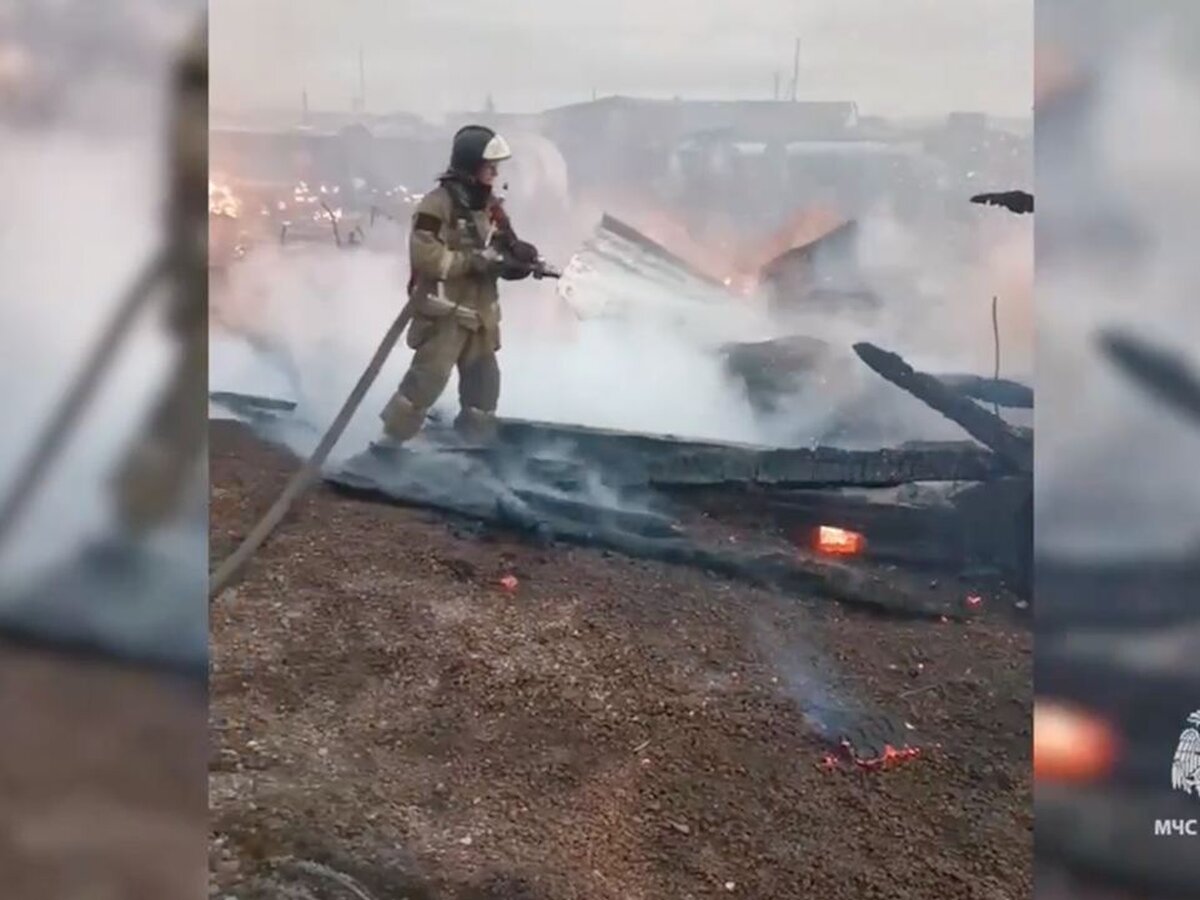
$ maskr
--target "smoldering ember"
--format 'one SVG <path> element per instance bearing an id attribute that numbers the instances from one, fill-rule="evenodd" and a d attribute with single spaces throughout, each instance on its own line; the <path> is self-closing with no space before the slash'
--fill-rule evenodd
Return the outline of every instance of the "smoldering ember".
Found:
<path id="1" fill-rule="evenodd" d="M 526 115 L 479 110 L 431 124 L 413 115 L 322 114 L 305 109 L 276 121 L 213 115 L 210 197 L 212 549 L 219 589 L 213 598 L 213 865 L 218 891 L 243 896 L 452 897 L 1021 897 L 1030 891 L 1031 556 L 1032 552 L 1031 221 L 1029 125 L 966 112 L 914 123 L 861 115 L 853 102 L 653 100 L 614 96 Z M 452 136 L 467 123 L 494 128 L 512 152 L 500 169 L 514 228 L 548 261 L 541 278 L 500 282 L 502 391 L 491 437 L 467 438 L 452 423 L 459 400 L 447 391 L 403 446 L 384 438 L 379 417 L 414 352 L 404 342 L 367 365 L 404 303 L 410 220 L 448 161 Z M 300 497 L 290 480 L 317 449 L 320 482 Z M 1029 198 L 1020 204 L 970 202 L 983 194 Z"/>

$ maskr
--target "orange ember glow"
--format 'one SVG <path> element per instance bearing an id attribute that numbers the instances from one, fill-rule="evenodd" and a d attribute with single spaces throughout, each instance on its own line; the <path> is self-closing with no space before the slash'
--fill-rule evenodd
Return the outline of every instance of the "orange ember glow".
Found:
<path id="1" fill-rule="evenodd" d="M 821 525 L 816 529 L 815 542 L 817 551 L 825 554 L 843 556 L 851 556 L 859 554 L 865 549 L 865 537 L 859 533 L 832 526 Z"/>
<path id="2" fill-rule="evenodd" d="M 841 741 L 841 755 L 825 754 L 817 765 L 823 770 L 833 772 L 843 770 L 842 761 L 864 770 L 875 771 L 888 770 L 921 756 L 920 747 L 906 746 L 897 748 L 889 744 L 884 746 L 882 754 L 873 758 L 865 758 L 858 755 L 849 741 Z"/>
<path id="3" fill-rule="evenodd" d="M 688 264 L 692 269 L 724 287 L 735 296 L 751 298 L 758 288 L 763 269 L 779 256 L 789 251 L 806 247 L 849 224 L 851 220 L 831 209 L 823 207 L 807 208 L 798 212 L 775 232 L 748 238 L 733 220 L 708 217 L 703 235 L 699 235 L 682 219 L 664 210 L 648 207 L 642 202 L 624 198 L 620 203 L 607 203 L 623 221 Z"/>
<path id="4" fill-rule="evenodd" d="M 920 756 L 920 749 L 915 747 L 895 748 L 890 745 L 885 745 L 883 754 L 873 759 L 865 759 L 854 756 L 854 762 L 862 768 L 871 769 L 887 769 L 904 762 Z"/>
<path id="5" fill-rule="evenodd" d="M 1034 769 L 1035 779 L 1046 782 L 1089 783 L 1104 780 L 1113 770 L 1117 760 L 1119 742 L 1115 731 L 1103 720 L 1084 711 L 1053 702 L 1036 702 L 1034 714 Z"/>

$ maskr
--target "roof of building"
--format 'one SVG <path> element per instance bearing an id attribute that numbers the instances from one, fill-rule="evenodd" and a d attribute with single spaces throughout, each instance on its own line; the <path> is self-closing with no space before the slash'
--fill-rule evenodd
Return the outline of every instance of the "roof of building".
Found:
<path id="1" fill-rule="evenodd" d="M 611 96 L 588 102 L 557 107 L 543 112 L 543 120 L 553 127 L 570 127 L 573 123 L 587 121 L 612 122 L 614 117 L 628 119 L 630 127 L 678 137 L 706 130 L 729 129 L 743 139 L 788 140 L 836 136 L 855 126 L 857 119 L 857 105 L 849 101 L 702 100 L 665 100 Z"/>
<path id="2" fill-rule="evenodd" d="M 773 110 L 782 113 L 819 113 L 845 115 L 857 114 L 857 105 L 854 101 L 716 100 L 699 100 L 644 98 L 621 95 L 609 95 L 597 99 L 554 107 L 544 111 L 542 115 L 557 115 L 576 111 L 599 110 L 618 108 L 635 108 L 658 109 L 669 107 L 698 110 Z"/>

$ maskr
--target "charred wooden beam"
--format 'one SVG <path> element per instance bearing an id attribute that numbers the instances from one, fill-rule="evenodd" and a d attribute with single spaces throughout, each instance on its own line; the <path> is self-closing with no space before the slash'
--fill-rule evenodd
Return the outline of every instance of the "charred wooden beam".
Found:
<path id="1" fill-rule="evenodd" d="M 646 538 L 674 538 L 680 535 L 680 527 L 672 518 L 648 509 L 628 508 L 597 503 L 591 500 L 565 496 L 561 492 L 527 489 L 514 489 L 512 494 L 531 509 L 542 515 L 573 522 L 582 527 L 607 528 Z"/>
<path id="2" fill-rule="evenodd" d="M 1120 331 L 1107 331 L 1101 337 L 1101 345 L 1108 356 L 1123 371 L 1151 393 L 1194 421 L 1200 422 L 1200 376 L 1182 357 Z"/>
<path id="3" fill-rule="evenodd" d="M 1030 214 L 1034 212 L 1034 196 L 1027 192 L 1019 190 L 1010 190 L 1012 191 L 983 193 L 972 196 L 969 201 L 974 204 L 998 206 L 1016 214 Z"/>
<path id="4" fill-rule="evenodd" d="M 296 402 L 269 397 L 221 391 L 211 391 L 208 396 L 211 402 L 226 406 L 233 412 L 286 414 L 294 411 L 296 407 Z"/>
<path id="5" fill-rule="evenodd" d="M 599 475 L 606 484 L 625 488 L 643 486 L 678 489 L 732 487 L 737 486 L 782 489 L 849 487 L 887 487 L 914 482 L 991 482 L 1010 473 L 996 455 L 972 445 L 952 444 L 870 451 L 852 451 L 833 448 L 768 450 L 687 443 L 630 435 L 630 442 L 595 440 L 565 442 L 556 434 L 552 444 L 541 434 L 536 442 L 521 439 L 505 440 L 505 422 L 500 425 L 501 441 L 489 448 L 446 447 L 444 451 L 487 461 L 499 470 L 516 470 L 564 485 L 581 484 Z M 371 451 L 386 457 L 396 451 L 386 444 L 376 444 Z"/>
<path id="6" fill-rule="evenodd" d="M 499 425 L 500 446 L 528 457 L 549 456 L 558 448 L 561 455 L 599 469 L 620 484 L 648 484 L 662 486 L 706 486 L 750 484 L 774 487 L 857 486 L 886 486 L 915 481 L 988 481 L 1009 471 L 1003 461 L 973 445 L 960 443 L 938 444 L 865 451 L 834 448 L 774 448 L 685 440 L 663 435 L 653 435 L 517 420 L 503 420 Z"/>
<path id="7" fill-rule="evenodd" d="M 686 487 L 709 487 L 725 485 L 756 485 L 777 488 L 852 486 L 881 487 L 921 481 L 991 481 L 1010 473 L 1010 467 L 994 454 L 967 442 L 922 444 L 872 450 L 847 450 L 836 448 L 776 448 L 688 440 L 675 437 L 505 418 L 498 423 L 498 442 L 488 450 L 498 464 L 555 469 L 558 479 L 584 479 L 597 471 L 611 484 Z M 269 441 L 275 433 L 265 434 L 266 427 L 293 413 L 294 402 L 227 392 L 212 392 L 209 398 L 245 419 Z M 435 443 L 441 440 L 445 427 L 430 422 L 426 435 Z"/>
<path id="8" fill-rule="evenodd" d="M 868 607 L 898 616 L 922 618 L 963 617 L 963 609 L 943 597 L 903 587 L 887 574 L 813 559 L 777 549 L 735 550 L 704 545 L 684 534 L 662 536 L 657 516 L 642 514 L 608 515 L 615 510 L 596 508 L 585 497 L 568 504 L 557 498 L 515 493 L 485 471 L 462 459 L 448 460 L 444 454 L 423 455 L 404 450 L 399 467 L 372 453 L 361 454 L 339 471 L 326 475 L 327 482 L 343 491 L 412 506 L 435 509 L 509 529 L 541 541 L 556 541 L 609 550 L 629 556 L 689 567 L 784 592 Z"/>
<path id="9" fill-rule="evenodd" d="M 969 374 L 944 374 L 936 376 L 943 384 L 975 400 L 1012 409 L 1032 409 L 1034 405 L 1034 393 L 1031 387 L 1012 380 L 990 378 Z"/>
<path id="10" fill-rule="evenodd" d="M 7 640 L 55 649 L 60 652 L 119 660 L 126 664 L 183 675 L 205 685 L 209 671 L 207 619 L 203 605 L 194 601 L 206 589 L 207 575 L 194 561 L 206 548 L 205 534 L 188 533 L 177 547 L 154 547 L 121 537 L 94 543 L 78 554 L 55 566 L 45 577 L 21 588 L 7 585 L 0 592 L 0 631 Z"/>
<path id="11" fill-rule="evenodd" d="M 915 370 L 898 355 L 866 342 L 854 344 L 854 350 L 864 362 L 881 376 L 911 394 L 963 428 L 970 435 L 992 450 L 1022 473 L 1033 474 L 1033 447 L 1031 439 L 973 401 L 948 387 L 935 377 Z"/>
<path id="12" fill-rule="evenodd" d="M 209 393 L 209 402 L 227 410 L 256 429 L 263 438 L 267 437 L 263 432 L 272 425 L 291 416 L 297 406 L 294 402 L 232 392 L 213 391 Z"/>
<path id="13" fill-rule="evenodd" d="M 842 359 L 827 342 L 804 335 L 794 335 L 758 342 L 728 343 L 719 348 L 728 374 L 745 382 L 752 402 L 759 401 L 768 406 L 780 397 L 800 390 L 804 376 L 817 370 L 825 370 L 841 364 Z M 935 375 L 943 384 L 975 400 L 1012 409 L 1033 409 L 1034 393 L 1031 387 L 1013 380 L 955 373 Z"/>
<path id="14" fill-rule="evenodd" d="M 1029 495 L 1029 480 L 1022 475 L 986 483 L 912 489 L 908 486 L 877 490 L 841 489 L 771 490 L 721 488 L 683 492 L 666 489 L 662 492 L 706 513 L 711 518 L 757 531 L 765 524 L 806 545 L 817 526 L 830 525 L 860 533 L 867 538 L 860 558 L 869 561 L 964 574 L 983 580 L 1001 580 L 1012 593 L 1028 598 L 1031 571 L 1032 537 L 1031 515 L 1023 515 Z"/>
<path id="15" fill-rule="evenodd" d="M 1196 614 L 1196 585 L 1200 583 L 1200 552 L 1185 555 L 1127 560 L 1074 560 L 1039 554 L 1035 567 L 1039 632 L 1046 633 L 1086 628 L 1124 630 L 1135 627 L 1180 625 L 1194 621 Z"/>
<path id="16" fill-rule="evenodd" d="M 902 502 L 883 502 L 857 493 L 836 489 L 745 491 L 720 488 L 712 491 L 692 492 L 682 497 L 714 519 L 734 522 L 751 528 L 769 525 L 803 543 L 818 526 L 831 525 L 863 534 L 868 539 L 860 557 L 866 560 L 945 570 L 965 568 L 967 561 L 964 534 L 954 510 L 948 503 L 919 505 Z"/>

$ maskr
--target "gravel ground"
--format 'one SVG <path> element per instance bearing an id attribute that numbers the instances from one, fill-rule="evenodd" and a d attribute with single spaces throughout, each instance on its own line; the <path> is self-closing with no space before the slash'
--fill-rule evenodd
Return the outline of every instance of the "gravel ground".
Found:
<path id="1" fill-rule="evenodd" d="M 828 602 L 783 597 L 694 571 L 576 548 L 530 546 L 501 535 L 481 535 L 432 513 L 350 499 L 321 487 L 302 500 L 239 584 L 213 605 L 210 865 L 215 896 L 322 898 L 622 898 L 1025 898 L 1032 892 L 1030 748 L 1032 636 L 1009 617 L 985 615 L 964 623 L 905 622 L 865 615 Z M 212 559 L 226 555 L 272 500 L 296 463 L 234 423 L 220 422 L 211 431 Z M 850 698 L 909 725 L 923 755 L 884 772 L 822 764 L 829 751 L 805 716 L 832 698 Z"/>
<path id="2" fill-rule="evenodd" d="M 204 780 L 207 720 L 203 692 L 197 685 L 119 665 L 0 642 L 0 718 L 5 724 L 0 750 L 0 868 L 4 900 L 166 900 L 198 900 L 205 896 L 205 835 L 208 811 Z"/>

